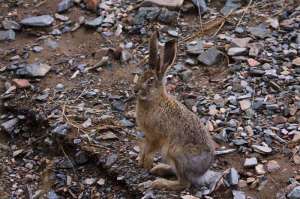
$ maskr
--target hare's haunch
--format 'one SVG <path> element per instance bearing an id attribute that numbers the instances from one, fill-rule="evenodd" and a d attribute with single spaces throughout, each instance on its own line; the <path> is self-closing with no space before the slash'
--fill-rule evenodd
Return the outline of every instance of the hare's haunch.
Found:
<path id="1" fill-rule="evenodd" d="M 145 136 L 142 148 L 139 155 L 139 165 L 149 170 L 153 173 L 163 174 L 164 173 L 175 173 L 177 177 L 176 181 L 164 179 L 157 179 L 152 183 L 152 187 L 161 189 L 178 190 L 183 189 L 191 185 L 197 185 L 198 179 L 209 169 L 213 162 L 214 158 L 214 151 L 213 142 L 208 132 L 198 116 L 189 110 L 182 104 L 166 92 L 164 81 L 164 76 L 168 68 L 172 65 L 176 58 L 177 44 L 174 40 L 168 41 L 163 47 L 158 45 L 158 33 L 156 32 L 150 37 L 150 45 L 149 68 L 143 72 L 136 86 L 137 92 L 137 122 L 140 129 L 144 132 Z M 159 150 L 162 152 L 163 157 L 168 161 L 170 165 L 161 164 L 153 168 L 153 159 L 154 153 Z"/>

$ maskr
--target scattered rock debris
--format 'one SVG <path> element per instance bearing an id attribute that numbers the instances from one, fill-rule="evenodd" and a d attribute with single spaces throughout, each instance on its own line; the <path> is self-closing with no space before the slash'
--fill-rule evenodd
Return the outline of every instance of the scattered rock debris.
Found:
<path id="1" fill-rule="evenodd" d="M 147 1 L 143 3 L 126 0 L 60 0 L 56 1 L 0 1 L 0 150 L 0 193 L 3 198 L 89 198 L 182 198 L 187 199 L 202 198 L 286 198 L 293 199 L 300 198 L 300 154 L 299 150 L 300 130 L 300 8 L 296 1 L 277 2 L 266 0 L 258 1 L 226 0 L 225 4 L 215 1 L 206 2 L 201 0 L 185 1 Z M 140 140 L 144 135 L 136 126 L 134 85 L 145 66 L 149 52 L 148 43 L 149 34 L 158 29 L 162 43 L 171 39 L 178 39 L 178 59 L 167 75 L 167 90 L 201 118 L 208 128 L 216 143 L 216 161 L 211 169 L 224 176 L 212 187 L 192 188 L 182 191 L 151 190 L 147 185 L 157 177 L 137 166 Z M 161 155 L 156 155 L 154 163 L 163 162 Z"/>

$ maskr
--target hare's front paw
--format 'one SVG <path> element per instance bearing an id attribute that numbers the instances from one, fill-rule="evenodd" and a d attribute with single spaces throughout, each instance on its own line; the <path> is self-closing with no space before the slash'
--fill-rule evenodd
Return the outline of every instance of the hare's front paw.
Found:
<path id="1" fill-rule="evenodd" d="M 152 168 L 153 164 L 153 160 L 152 155 L 151 157 L 148 153 L 147 155 L 142 151 L 141 151 L 138 157 L 138 164 L 139 166 L 144 168 L 145 169 L 150 170 Z"/>
<path id="2" fill-rule="evenodd" d="M 144 158 L 143 167 L 144 169 L 149 170 L 153 167 L 153 159 L 150 157 L 146 157 Z"/>

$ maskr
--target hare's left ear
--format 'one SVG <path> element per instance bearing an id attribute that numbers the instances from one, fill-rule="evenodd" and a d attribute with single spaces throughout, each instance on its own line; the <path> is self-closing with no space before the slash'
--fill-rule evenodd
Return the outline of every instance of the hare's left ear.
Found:
<path id="1" fill-rule="evenodd" d="M 167 42 L 166 42 L 164 47 L 161 49 L 160 62 L 160 75 L 162 78 L 166 72 L 168 68 L 172 66 L 176 58 L 177 52 L 177 41 L 175 40 L 171 40 Z"/>
<path id="2" fill-rule="evenodd" d="M 151 36 L 149 40 L 149 64 L 150 68 L 154 70 L 158 68 L 159 67 L 159 63 L 158 46 L 158 41 L 159 35 L 158 31 L 155 31 Z"/>

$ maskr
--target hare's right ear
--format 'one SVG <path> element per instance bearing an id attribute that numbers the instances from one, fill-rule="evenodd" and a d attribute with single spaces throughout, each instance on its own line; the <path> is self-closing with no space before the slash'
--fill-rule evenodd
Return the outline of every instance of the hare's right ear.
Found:
<path id="1" fill-rule="evenodd" d="M 175 61 L 177 53 L 177 41 L 175 40 L 171 40 L 167 42 L 166 42 L 164 47 L 161 59 L 160 68 L 161 75 L 164 75 L 168 68 L 172 66 Z"/>
<path id="2" fill-rule="evenodd" d="M 155 69 L 159 66 L 159 62 L 158 47 L 158 41 L 159 35 L 158 31 L 156 31 L 151 35 L 149 43 L 149 64 L 151 69 Z"/>

